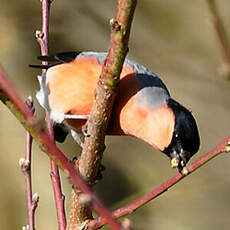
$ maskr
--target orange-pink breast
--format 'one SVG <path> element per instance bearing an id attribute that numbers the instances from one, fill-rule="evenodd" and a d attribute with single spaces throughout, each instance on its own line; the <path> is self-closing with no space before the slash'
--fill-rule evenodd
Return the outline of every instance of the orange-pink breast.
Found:
<path id="1" fill-rule="evenodd" d="M 128 134 L 136 137 L 143 140 L 153 146 L 157 149 L 163 151 L 167 147 L 168 147 L 171 142 L 174 130 L 175 122 L 175 117 L 173 111 L 165 104 L 162 105 L 154 109 L 151 109 L 144 104 L 141 107 L 140 105 L 136 106 L 133 99 L 128 102 L 121 112 L 120 117 L 120 126 L 123 127 L 124 132 Z"/>

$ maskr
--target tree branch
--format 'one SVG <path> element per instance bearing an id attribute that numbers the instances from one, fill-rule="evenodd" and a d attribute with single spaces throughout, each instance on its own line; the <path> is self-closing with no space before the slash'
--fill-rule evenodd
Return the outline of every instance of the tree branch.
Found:
<path id="1" fill-rule="evenodd" d="M 137 1 L 135 0 L 118 0 L 116 18 L 111 20 L 111 36 L 108 54 L 104 63 L 95 93 L 95 101 L 89 118 L 86 125 L 88 137 L 85 137 L 85 140 L 82 153 L 78 163 L 80 173 L 85 180 L 90 184 L 94 183 L 96 179 L 103 155 L 105 147 L 104 143 L 107 126 L 110 119 L 110 117 L 117 90 L 120 75 L 125 58 L 128 51 L 128 43 L 131 25 Z M 77 191 L 73 194 L 70 212 L 70 218 L 68 222 L 68 230 L 72 229 L 76 226 L 80 226 L 87 220 L 92 219 L 92 215 L 87 204 L 80 204 L 79 197 L 80 193 Z"/>
<path id="2" fill-rule="evenodd" d="M 117 87 L 124 60 L 128 51 L 128 42 L 131 24 L 136 4 L 136 0 L 118 0 L 118 4 L 116 18 L 111 20 L 111 39 L 107 57 L 102 68 L 102 72 L 95 92 L 96 95 L 94 104 L 89 118 L 87 124 L 87 132 L 89 136 L 85 138 L 84 146 L 81 157 L 79 161 L 79 170 L 84 179 L 90 183 L 94 183 L 101 161 L 102 156 L 104 149 L 104 143 L 105 135 L 110 116 L 117 91 Z"/>
<path id="3" fill-rule="evenodd" d="M 20 122 L 38 144 L 41 149 L 52 159 L 53 159 L 58 166 L 66 172 L 69 179 L 73 186 L 83 192 L 89 195 L 93 209 L 100 215 L 104 217 L 112 228 L 116 230 L 121 229 L 108 210 L 104 206 L 100 201 L 93 191 L 86 183 L 82 178 L 71 161 L 64 155 L 52 141 L 47 131 L 44 127 L 43 123 L 36 118 L 28 108 L 16 90 L 7 78 L 6 75 L 1 66 L 0 67 L 0 99 L 8 108 Z"/>
<path id="4" fill-rule="evenodd" d="M 35 35 L 39 44 L 41 49 L 41 53 L 42 55 L 46 55 L 48 54 L 49 46 L 48 47 L 49 39 L 49 23 L 50 7 L 51 1 L 49 0 L 41 0 L 42 8 L 42 31 L 38 30 L 36 31 Z M 41 63 L 44 64 L 48 64 L 45 62 Z M 43 71 L 45 71 L 44 69 Z"/>
<path id="5" fill-rule="evenodd" d="M 225 60 L 225 65 L 226 63 L 228 67 L 228 71 L 226 71 L 226 77 L 227 75 L 229 79 L 230 77 L 230 44 L 226 33 L 225 28 L 218 11 L 215 0 L 207 0 L 208 5 L 212 16 L 212 22 L 213 24 L 223 52 Z"/>
<path id="6" fill-rule="evenodd" d="M 38 196 L 37 194 L 34 194 L 32 198 L 32 192 L 31 175 L 31 171 L 32 143 L 33 140 L 29 132 L 26 132 L 26 154 L 25 158 L 21 158 L 19 161 L 19 164 L 22 172 L 23 172 L 25 179 L 26 188 L 27 202 L 27 209 L 28 221 L 28 225 L 30 230 L 34 230 L 35 229 L 34 218 L 35 212 L 38 202 L 39 197 Z M 33 102 L 31 97 L 29 97 L 27 102 L 26 103 L 31 112 L 34 113 L 34 111 Z"/>
<path id="7" fill-rule="evenodd" d="M 114 218 L 118 218 L 134 212 L 136 210 L 165 192 L 181 180 L 187 176 L 187 175 L 192 173 L 215 157 L 225 152 L 230 152 L 230 136 L 229 136 L 225 138 L 225 139 L 209 152 L 204 155 L 199 159 L 193 163 L 183 169 L 183 171 L 178 173 L 174 176 L 169 179 L 153 190 L 139 199 L 121 208 L 120 208 L 113 212 L 113 216 Z M 106 223 L 105 219 L 100 217 L 98 221 L 94 220 L 91 221 L 88 226 L 92 229 L 96 229 L 100 227 Z"/>
<path id="8" fill-rule="evenodd" d="M 59 171 L 58 167 L 55 162 L 51 159 L 50 161 L 51 173 L 50 172 L 51 181 L 54 193 L 54 198 L 56 207 L 57 215 L 59 230 L 65 230 L 66 228 L 65 202 L 65 197 L 62 192 L 60 174 L 59 176 Z M 36 37 L 41 49 L 41 55 L 48 55 L 49 49 L 49 23 L 50 9 L 51 1 L 49 0 L 43 0 L 41 1 L 42 11 L 42 31 L 36 31 Z M 55 144 L 55 142 L 52 123 L 50 119 L 49 113 L 50 112 L 46 111 L 46 124 L 48 132 L 53 143 Z M 47 63 L 43 61 L 42 64 L 46 66 Z M 45 69 L 43 69 L 42 72 L 45 72 Z"/>

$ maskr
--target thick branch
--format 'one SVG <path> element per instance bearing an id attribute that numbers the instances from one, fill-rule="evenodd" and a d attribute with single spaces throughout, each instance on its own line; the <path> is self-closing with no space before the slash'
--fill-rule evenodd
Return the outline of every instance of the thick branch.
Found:
<path id="1" fill-rule="evenodd" d="M 230 152 L 230 136 L 226 138 L 219 144 L 209 152 L 193 163 L 183 169 L 182 173 L 178 173 L 144 196 L 137 200 L 121 208 L 120 208 L 113 212 L 113 214 L 114 218 L 118 218 L 134 212 L 136 210 L 157 197 L 165 192 L 181 180 L 187 176 L 187 175 L 192 173 L 212 159 L 222 153 L 226 152 Z M 88 226 L 92 229 L 95 229 L 105 224 L 106 222 L 104 218 L 103 218 L 98 221 L 94 220 L 90 222 Z"/>
<path id="2" fill-rule="evenodd" d="M 136 4 L 136 0 L 119 0 L 118 5 L 116 19 L 111 19 L 111 28 L 112 26 L 110 44 L 108 54 L 104 64 L 102 68 L 102 72 L 95 92 L 96 94 L 95 101 L 87 125 L 87 132 L 90 136 L 85 138 L 84 146 L 81 157 L 79 161 L 79 170 L 82 176 L 90 183 L 94 183 L 101 160 L 104 147 L 105 132 L 108 124 L 114 101 L 116 95 L 119 78 L 128 49 L 128 41 L 130 32 L 130 28 Z"/>
<path id="3" fill-rule="evenodd" d="M 54 160 L 57 165 L 66 172 L 70 181 L 74 187 L 85 193 L 89 195 L 93 209 L 100 215 L 107 219 L 110 226 L 114 229 L 121 229 L 117 223 L 113 218 L 110 213 L 103 205 L 97 197 L 91 188 L 87 185 L 78 172 L 75 167 L 72 163 L 58 148 L 52 141 L 49 136 L 46 129 L 44 129 L 42 123 L 38 121 L 31 111 L 27 108 L 24 102 L 13 86 L 7 78 L 3 70 L 0 65 L 0 99 L 8 108 L 21 123 L 24 127 L 38 144 L 43 151 L 47 153 L 50 158 Z"/>
<path id="4" fill-rule="evenodd" d="M 128 51 L 128 43 L 131 25 L 137 0 L 118 0 L 118 2 L 116 18 L 111 20 L 111 38 L 107 57 L 102 68 L 102 72 L 95 92 L 95 101 L 89 118 L 86 125 L 88 135 L 85 139 L 84 145 L 81 157 L 79 161 L 79 170 L 81 175 L 88 183 L 93 184 L 96 179 L 103 155 L 105 135 L 117 91 L 117 87 L 119 82 L 119 78 L 126 55 Z M 74 226 L 79 226 L 88 219 L 92 219 L 92 216 L 85 204 L 80 204 L 79 199 L 72 199 L 70 214 L 70 217 L 68 225 L 68 230 L 73 229 Z M 74 218 L 76 212 L 79 212 L 78 218 Z M 77 198 L 77 190 L 74 196 Z"/>

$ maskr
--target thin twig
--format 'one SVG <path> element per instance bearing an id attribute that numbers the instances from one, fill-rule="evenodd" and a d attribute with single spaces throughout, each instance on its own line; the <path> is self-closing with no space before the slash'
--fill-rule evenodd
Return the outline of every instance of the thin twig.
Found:
<path id="1" fill-rule="evenodd" d="M 58 167 L 55 162 L 51 159 L 50 161 L 51 173 L 50 172 L 51 181 L 54 193 L 54 198 L 56 207 L 57 215 L 59 230 L 65 230 L 66 228 L 65 202 L 65 197 L 62 192 L 60 174 L 59 176 L 59 171 Z M 41 49 L 41 55 L 48 55 L 49 49 L 49 25 L 50 7 L 51 1 L 49 0 L 43 0 L 41 1 L 42 7 L 42 31 L 37 31 L 36 33 L 36 37 Z M 50 112 L 46 111 L 46 124 L 48 132 L 50 136 L 51 141 L 55 144 L 53 129 L 52 123 L 50 119 L 49 113 Z M 46 65 L 47 63 L 43 61 L 41 64 Z M 44 74 L 45 70 L 45 69 L 41 70 Z"/>
<path id="2" fill-rule="evenodd" d="M 32 140 L 33 140 L 29 132 L 26 132 L 26 154 L 25 158 L 21 158 L 19 161 L 20 166 L 25 178 L 26 189 L 27 199 L 27 209 L 28 221 L 28 225 L 30 230 L 34 230 L 35 228 L 34 219 L 35 211 L 37 206 L 38 200 L 38 196 L 36 193 L 37 198 L 35 202 L 33 198 L 32 197 L 32 192 L 31 175 L 31 171 L 32 145 Z M 26 103 L 31 112 L 34 113 L 34 111 L 33 102 L 31 97 L 29 97 L 27 102 Z"/>
<path id="3" fill-rule="evenodd" d="M 27 198 L 27 202 L 28 208 L 27 206 L 28 211 L 29 227 L 30 230 L 34 230 L 35 229 L 34 220 L 34 214 L 35 209 L 33 208 L 32 207 L 32 193 L 31 176 L 31 154 L 32 140 L 33 140 L 29 132 L 26 132 L 27 151 L 26 156 L 26 161 L 28 161 L 28 165 L 29 163 L 27 170 L 25 171 L 24 172 L 26 182 Z"/>
<path id="4" fill-rule="evenodd" d="M 42 31 L 38 30 L 36 32 L 36 37 L 41 49 L 41 53 L 42 55 L 46 55 L 48 54 L 48 50 L 49 34 L 49 23 L 50 7 L 51 1 L 49 0 L 41 0 L 42 8 Z M 45 63 L 47 62 L 43 63 L 41 64 L 47 64 Z"/>
<path id="5" fill-rule="evenodd" d="M 152 200 L 165 192 L 177 183 L 188 175 L 194 172 L 199 168 L 215 157 L 225 152 L 230 152 L 230 136 L 229 136 L 225 138 L 225 139 L 209 152 L 204 155 L 199 159 L 193 163 L 184 168 L 182 172 L 177 174 L 169 179 L 153 190 L 139 199 L 133 202 L 132 203 L 120 208 L 113 212 L 113 214 L 114 218 L 118 218 L 134 212 L 136 210 Z M 89 229 L 95 229 L 105 224 L 106 222 L 104 218 L 100 218 L 99 221 L 94 220 L 90 222 L 88 226 L 91 228 Z"/>
<path id="6" fill-rule="evenodd" d="M 90 184 L 94 184 L 96 179 L 103 155 L 105 135 L 108 123 L 109 122 L 114 100 L 117 93 L 117 88 L 123 64 L 128 51 L 128 43 L 131 25 L 137 1 L 135 0 L 118 0 L 116 18 L 111 20 L 111 36 L 108 54 L 104 63 L 95 93 L 95 101 L 90 115 L 86 125 L 89 136 L 85 138 L 83 149 L 79 162 L 79 171 L 83 178 Z M 72 230 L 75 226 L 81 226 L 86 220 L 92 219 L 92 215 L 89 207 L 85 204 L 79 203 L 79 193 L 77 190 L 73 195 L 70 212 L 70 217 L 68 223 L 68 230 Z"/>
<path id="7" fill-rule="evenodd" d="M 61 182 L 60 178 L 59 169 L 54 160 L 50 160 L 51 173 L 50 174 L 52 185 L 54 193 L 55 202 L 57 213 L 57 215 L 59 230 L 65 230 L 66 228 L 66 224 L 65 205 L 65 197 L 62 192 Z M 46 122 L 49 135 L 54 144 L 55 145 L 53 129 L 52 124 L 50 120 L 49 112 L 47 110 L 46 112 Z"/>
<path id="8" fill-rule="evenodd" d="M 225 28 L 218 11 L 215 0 L 207 0 L 208 5 L 212 16 L 212 21 L 218 38 L 223 51 L 224 57 L 228 66 L 228 76 L 230 73 L 230 45 L 226 32 Z"/>
<path id="9" fill-rule="evenodd" d="M 8 79 L 2 67 L 0 65 L 0 99 L 20 122 L 24 127 L 30 134 L 40 147 L 50 158 L 54 160 L 57 165 L 66 172 L 69 179 L 72 185 L 77 188 L 84 193 L 88 194 L 91 199 L 91 203 L 92 207 L 96 212 L 107 220 L 107 222 L 112 229 L 117 229 L 118 224 L 114 219 L 109 211 L 107 210 L 93 191 L 86 183 L 82 178 L 71 161 L 66 157 L 52 141 L 47 131 L 44 127 L 42 122 L 37 119 L 33 114 L 27 107 L 19 94 Z"/>

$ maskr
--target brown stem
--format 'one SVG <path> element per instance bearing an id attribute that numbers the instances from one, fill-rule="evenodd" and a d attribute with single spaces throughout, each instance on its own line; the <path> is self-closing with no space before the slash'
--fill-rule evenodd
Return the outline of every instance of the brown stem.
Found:
<path id="1" fill-rule="evenodd" d="M 57 165 L 67 173 L 69 179 L 73 186 L 89 196 L 91 201 L 91 205 L 96 212 L 107 220 L 107 222 L 111 228 L 117 230 L 121 228 L 114 219 L 111 214 L 104 206 L 90 187 L 86 183 L 82 178 L 71 161 L 65 156 L 53 142 L 50 137 L 47 131 L 44 127 L 27 107 L 22 99 L 16 90 L 8 79 L 4 71 L 0 65 L 0 99 L 20 122 L 24 127 L 30 134 L 40 147 L 50 158 L 54 160 Z M 35 196 L 32 201 L 37 200 Z"/>
<path id="2" fill-rule="evenodd" d="M 89 137 L 86 137 L 81 157 L 79 161 L 79 170 L 82 176 L 90 183 L 93 184 L 98 173 L 98 169 L 100 165 L 102 156 L 104 149 L 104 142 L 106 129 L 108 124 L 113 104 L 117 91 L 117 87 L 124 60 L 128 50 L 128 42 L 131 24 L 136 4 L 136 0 L 119 0 L 118 3 L 116 19 L 111 19 L 111 37 L 108 54 L 102 68 L 102 72 L 95 93 L 95 101 L 89 118 L 86 126 Z"/>
<path id="3" fill-rule="evenodd" d="M 208 5 L 212 16 L 212 20 L 216 33 L 221 45 L 224 55 L 228 65 L 230 71 L 230 44 L 226 33 L 225 28 L 222 21 L 217 8 L 215 0 L 207 0 Z"/>
<path id="4" fill-rule="evenodd" d="M 94 183 L 98 174 L 99 167 L 103 156 L 105 135 L 107 127 L 110 117 L 118 86 L 119 78 L 126 55 L 128 51 L 128 43 L 131 25 L 137 1 L 135 0 L 118 0 L 116 18 L 111 20 L 111 36 L 108 54 L 104 63 L 95 93 L 95 101 L 89 118 L 86 125 L 89 136 L 85 138 L 82 154 L 79 161 L 79 171 L 83 178 L 90 184 Z M 92 215 L 87 206 L 87 204 L 80 204 L 79 199 L 73 199 L 72 202 L 70 212 L 70 218 L 68 222 L 68 230 L 72 230 L 76 226 L 80 226 L 87 220 L 92 219 Z M 77 190 L 75 194 L 73 193 L 76 198 L 80 195 Z M 82 216 L 77 216 L 73 214 L 77 212 Z"/>
<path id="5" fill-rule="evenodd" d="M 230 152 L 230 136 L 226 138 L 219 144 L 209 152 L 204 155 L 199 159 L 193 163 L 183 169 L 182 173 L 178 173 L 174 176 L 169 179 L 153 190 L 139 199 L 121 208 L 120 208 L 113 212 L 113 216 L 114 218 L 118 218 L 128 214 L 132 213 L 136 210 L 152 200 L 165 192 L 189 174 L 190 174 L 215 157 L 222 153 L 226 152 Z M 100 227 L 105 224 L 106 224 L 106 219 L 102 218 L 98 221 L 94 220 L 90 222 L 88 226 L 92 229 L 95 229 Z"/>

